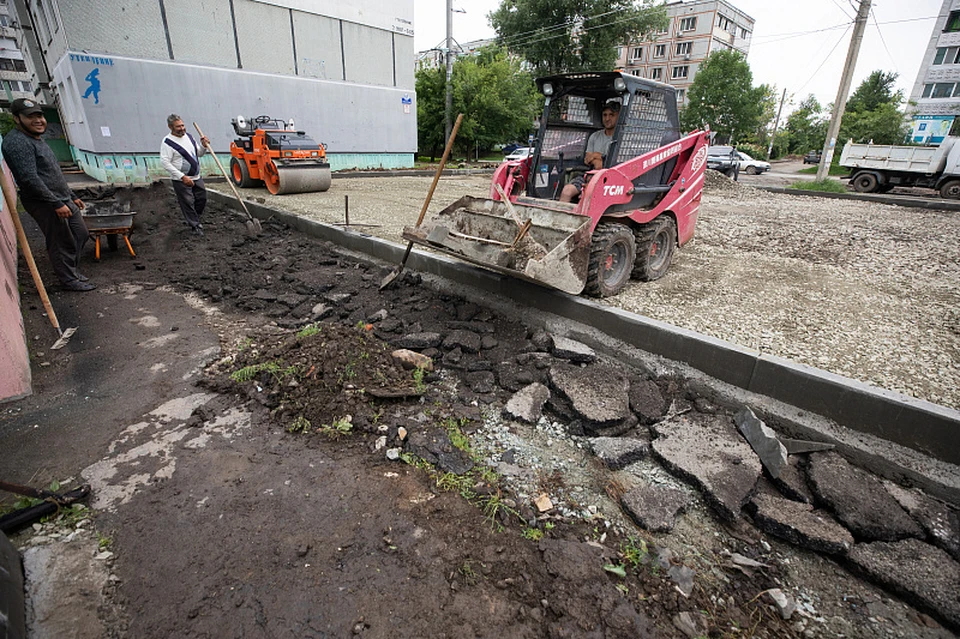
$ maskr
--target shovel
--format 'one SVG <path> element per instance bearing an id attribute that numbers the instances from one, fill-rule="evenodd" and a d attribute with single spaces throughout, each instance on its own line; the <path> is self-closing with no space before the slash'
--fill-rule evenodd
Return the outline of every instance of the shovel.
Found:
<path id="1" fill-rule="evenodd" d="M 14 224 L 18 241 L 22 252 L 51 323 L 58 334 L 58 338 L 50 348 L 54 350 L 59 350 L 67 344 L 71 336 L 77 331 L 78 327 L 72 327 L 62 330 L 55 312 L 53 308 L 36 265 L 29 245 L 18 215 L 16 211 L 16 197 L 14 188 L 9 182 L 7 175 L 3 173 L 0 177 L 0 186 L 2 190 L 5 203 Z"/>
<path id="2" fill-rule="evenodd" d="M 209 144 L 204 145 L 211 154 L 224 177 L 230 186 L 242 207 L 247 217 L 246 226 L 248 235 L 252 237 L 258 237 L 262 232 L 262 226 L 259 220 L 253 217 L 250 213 L 244 201 L 237 190 L 232 180 L 225 170 L 216 154 L 213 151 Z M 201 138 L 205 137 L 197 123 L 193 123 Z"/>
<path id="3" fill-rule="evenodd" d="M 450 135 L 440 163 L 416 223 L 416 227 L 419 227 L 422 223 L 436 187 L 452 148 L 454 141 L 463 118 L 462 112 L 458 116 Z M 398 267 L 382 279 L 379 289 L 381 291 L 388 287 L 399 277 L 403 270 L 412 248 L 414 242 L 410 241 L 406 249 L 403 257 Z"/>

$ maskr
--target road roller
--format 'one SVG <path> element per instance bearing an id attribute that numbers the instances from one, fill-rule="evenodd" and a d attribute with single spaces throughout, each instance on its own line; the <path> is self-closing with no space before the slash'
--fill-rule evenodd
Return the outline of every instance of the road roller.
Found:
<path id="1" fill-rule="evenodd" d="M 264 185 L 272 195 L 327 191 L 331 183 L 331 170 L 326 158 L 324 145 L 315 141 L 303 131 L 297 131 L 293 119 L 288 122 L 265 115 L 249 119 L 239 116 L 230 121 L 238 137 L 231 144 L 231 178 L 236 186 L 246 188 Z"/>

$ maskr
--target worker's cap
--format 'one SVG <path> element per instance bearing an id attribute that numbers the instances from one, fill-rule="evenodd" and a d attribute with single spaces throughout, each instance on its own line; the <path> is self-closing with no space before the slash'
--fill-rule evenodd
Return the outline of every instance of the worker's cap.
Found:
<path id="1" fill-rule="evenodd" d="M 602 110 L 611 110 L 617 114 L 621 109 L 621 103 L 614 101 L 609 101 L 605 103 Z"/>
<path id="2" fill-rule="evenodd" d="M 14 115 L 29 115 L 37 113 L 42 113 L 42 107 L 36 102 L 27 98 L 17 98 L 12 102 L 11 111 Z"/>

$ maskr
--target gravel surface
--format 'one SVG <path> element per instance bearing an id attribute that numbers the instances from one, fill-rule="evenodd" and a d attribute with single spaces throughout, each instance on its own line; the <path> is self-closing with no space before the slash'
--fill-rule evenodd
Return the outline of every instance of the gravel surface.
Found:
<path id="1" fill-rule="evenodd" d="M 679 251 L 667 276 L 654 283 L 632 283 L 620 295 L 604 303 L 757 350 L 956 409 L 960 408 L 960 213 L 914 209 L 874 203 L 766 193 L 734 182 L 710 171 L 695 239 Z M 271 197 L 262 189 L 244 189 L 244 196 L 327 223 L 344 222 L 344 197 L 349 196 L 350 222 L 381 225 L 358 230 L 401 243 L 401 227 L 415 223 L 432 177 L 387 177 L 383 178 L 336 178 L 329 192 Z M 427 217 L 463 195 L 489 196 L 489 175 L 442 177 L 433 198 Z M 215 183 L 212 188 L 230 194 L 228 185 Z"/>

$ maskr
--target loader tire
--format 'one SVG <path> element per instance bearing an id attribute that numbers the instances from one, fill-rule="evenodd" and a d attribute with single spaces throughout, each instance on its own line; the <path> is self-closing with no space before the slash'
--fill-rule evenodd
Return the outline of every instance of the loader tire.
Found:
<path id="1" fill-rule="evenodd" d="M 231 158 L 230 169 L 230 175 L 233 182 L 237 187 L 246 188 L 254 187 L 262 185 L 261 181 L 252 179 L 250 176 L 246 163 L 235 158 Z"/>
<path id="2" fill-rule="evenodd" d="M 853 186 L 856 191 L 862 193 L 870 193 L 878 190 L 878 180 L 875 174 L 869 173 L 860 173 L 853 178 L 852 181 Z"/>
<path id="3" fill-rule="evenodd" d="M 636 279 L 642 281 L 654 281 L 664 276 L 669 269 L 677 242 L 677 229 L 674 221 L 671 217 L 663 215 L 652 221 L 639 227 L 635 231 L 637 251 L 637 255 L 632 275 Z"/>
<path id="4" fill-rule="evenodd" d="M 588 295 L 599 297 L 609 297 L 618 294 L 629 281 L 636 256 L 636 246 L 633 232 L 629 227 L 618 223 L 600 223 L 596 228 L 591 239 L 591 247 L 585 291 Z"/>
<path id="5" fill-rule="evenodd" d="M 960 180 L 950 180 L 942 185 L 939 190 L 941 197 L 947 199 L 960 199 Z"/>

